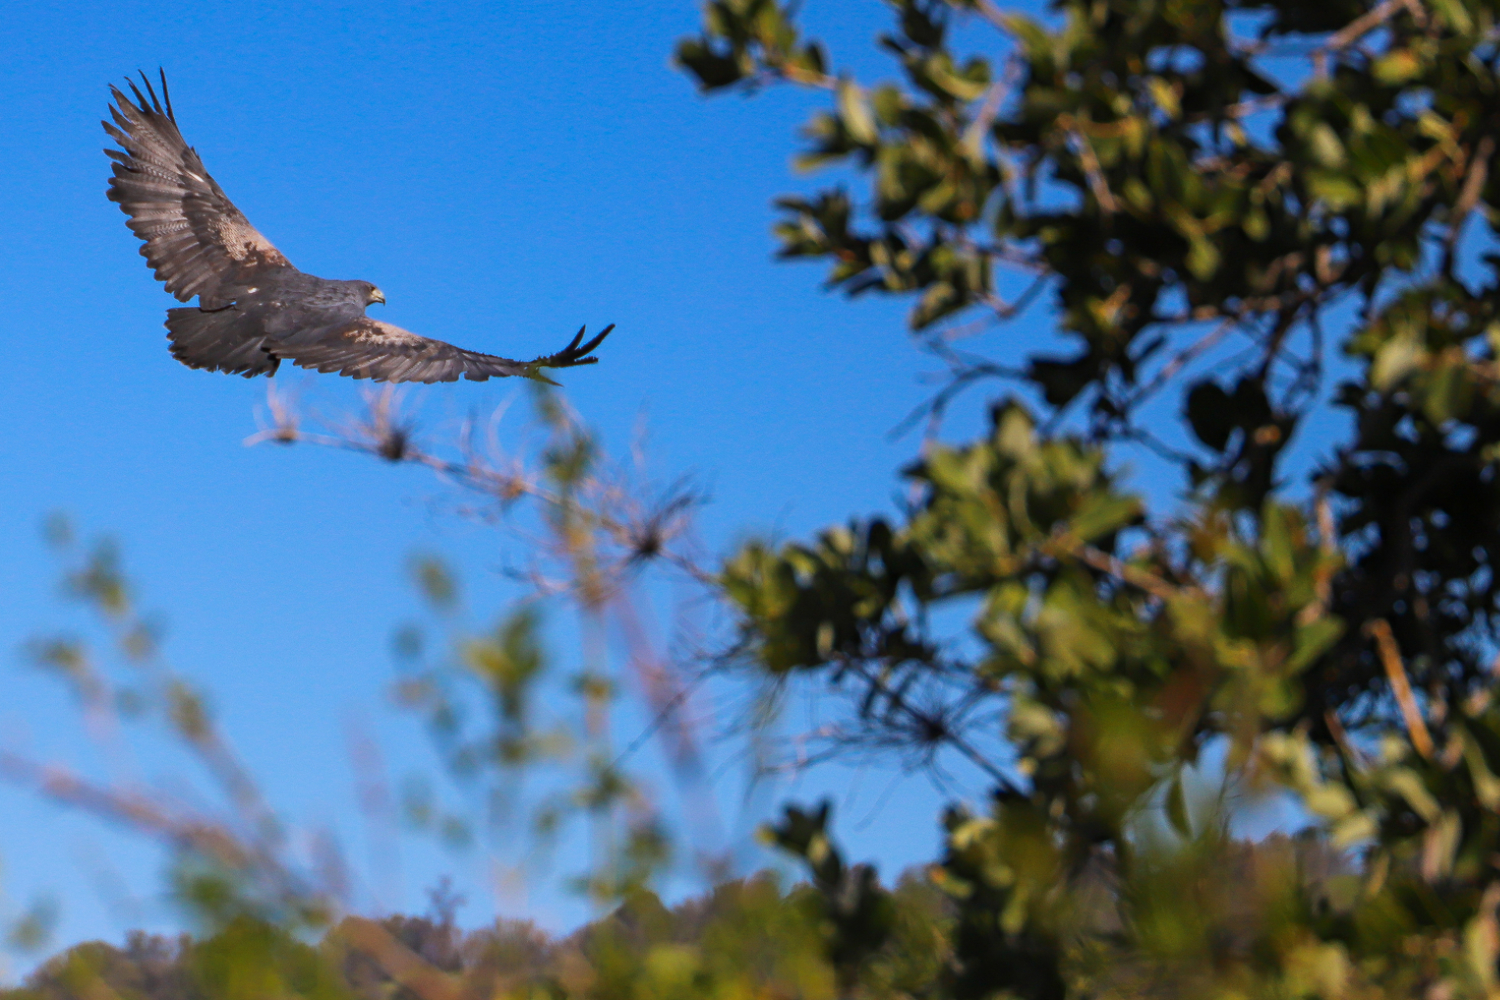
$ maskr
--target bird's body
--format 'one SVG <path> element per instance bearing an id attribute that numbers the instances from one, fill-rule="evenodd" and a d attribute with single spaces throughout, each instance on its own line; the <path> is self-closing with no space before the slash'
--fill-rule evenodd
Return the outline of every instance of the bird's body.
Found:
<path id="1" fill-rule="evenodd" d="M 328 280 L 301 272 L 255 228 L 230 201 L 179 133 L 162 75 L 160 100 L 145 78 L 145 93 L 131 84 L 134 101 L 112 86 L 115 103 L 105 129 L 125 150 L 105 150 L 114 161 L 108 196 L 129 216 L 128 226 L 144 241 L 140 251 L 166 289 L 184 303 L 198 295 L 199 307 L 168 309 L 167 327 L 173 356 L 190 367 L 251 376 L 274 373 L 283 359 L 307 368 L 384 381 L 450 382 L 462 376 L 475 380 L 516 375 L 543 379 L 540 369 L 595 363 L 589 354 L 611 330 L 611 326 L 584 345 L 582 330 L 562 352 L 524 362 L 465 350 L 403 330 L 364 315 L 369 304 L 385 302 L 383 293 L 368 281 Z"/>
<path id="2" fill-rule="evenodd" d="M 363 317 L 374 288 L 367 282 L 323 279 L 289 268 L 266 275 L 257 285 L 247 286 L 237 292 L 235 306 L 262 327 L 267 335 L 283 343 L 312 343 Z"/>

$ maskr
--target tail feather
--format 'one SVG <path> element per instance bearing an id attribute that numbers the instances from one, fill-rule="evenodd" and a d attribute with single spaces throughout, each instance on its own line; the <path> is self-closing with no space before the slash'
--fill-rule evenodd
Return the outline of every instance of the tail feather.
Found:
<path id="1" fill-rule="evenodd" d="M 172 356 L 191 368 L 243 375 L 248 378 L 263 374 L 274 375 L 281 360 L 269 352 L 271 340 L 261 332 L 258 325 L 234 308 L 210 311 L 190 307 L 169 309 L 166 323 Z"/>

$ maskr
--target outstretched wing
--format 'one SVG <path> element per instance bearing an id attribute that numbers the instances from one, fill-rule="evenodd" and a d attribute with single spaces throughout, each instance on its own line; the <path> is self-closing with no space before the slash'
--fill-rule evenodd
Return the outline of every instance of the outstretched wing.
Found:
<path id="1" fill-rule="evenodd" d="M 227 305 L 232 298 L 229 287 L 253 282 L 256 275 L 270 269 L 291 268 L 289 261 L 247 221 L 205 169 L 197 153 L 185 143 L 174 120 L 163 72 L 161 99 L 143 75 L 144 93 L 130 82 L 135 101 L 111 86 L 116 106 L 109 107 L 114 124 L 102 122 L 107 133 L 125 149 L 104 151 L 115 161 L 107 195 L 129 216 L 128 226 L 145 242 L 140 252 L 168 291 L 183 303 L 198 294 L 205 309 Z"/>
<path id="2" fill-rule="evenodd" d="M 430 339 L 368 317 L 363 317 L 324 339 L 308 344 L 278 344 L 267 348 L 275 357 L 289 360 L 302 367 L 354 377 L 391 382 L 452 382 L 462 376 L 478 382 L 494 377 L 521 376 L 547 381 L 539 369 L 567 367 L 597 363 L 597 359 L 587 355 L 613 330 L 613 324 L 584 345 L 582 328 L 565 350 L 530 361 L 518 361 L 462 349 L 444 342 Z"/>

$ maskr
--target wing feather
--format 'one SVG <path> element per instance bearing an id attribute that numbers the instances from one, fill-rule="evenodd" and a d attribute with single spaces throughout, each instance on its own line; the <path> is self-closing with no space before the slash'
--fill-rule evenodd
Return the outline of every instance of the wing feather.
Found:
<path id="1" fill-rule="evenodd" d="M 115 86 L 110 89 L 116 104 L 109 108 L 113 123 L 103 122 L 104 129 L 124 150 L 106 150 L 113 161 L 108 195 L 129 217 L 128 225 L 144 243 L 140 252 L 169 292 L 185 303 L 196 294 L 207 309 L 229 304 L 228 289 L 271 269 L 292 268 L 288 260 L 247 221 L 205 169 L 196 152 L 183 139 L 172 111 L 163 73 L 161 100 L 145 77 L 146 94 L 130 83 L 134 101 Z"/>
<path id="2" fill-rule="evenodd" d="M 316 371 L 390 382 L 451 382 L 463 377 L 476 381 L 497 377 L 534 375 L 535 364 L 465 350 L 444 342 L 419 336 L 403 329 L 368 317 L 362 318 L 320 341 L 298 345 L 278 344 L 270 349 L 275 356 Z"/>

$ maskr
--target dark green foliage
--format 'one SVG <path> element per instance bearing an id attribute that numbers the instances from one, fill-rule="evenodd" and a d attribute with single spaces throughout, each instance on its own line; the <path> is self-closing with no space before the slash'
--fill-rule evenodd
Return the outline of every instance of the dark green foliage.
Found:
<path id="1" fill-rule="evenodd" d="M 1058 0 L 1044 22 L 985 0 L 892 0 L 893 30 L 879 41 L 898 66 L 897 82 L 861 85 L 830 66 L 813 77 L 783 67 L 797 44 L 790 11 L 718 5 L 700 37 L 682 45 L 682 65 L 707 91 L 782 81 L 828 89 L 828 109 L 811 122 L 805 164 L 840 163 L 860 181 L 780 199 L 782 254 L 827 261 L 830 287 L 912 297 L 911 328 L 952 367 L 953 384 L 933 405 L 991 378 L 1012 383 L 986 437 L 963 446 L 928 444 L 906 515 L 825 530 L 815 544 L 745 545 L 722 571 L 750 668 L 820 679 L 855 696 L 842 738 L 863 746 L 967 757 L 994 785 L 988 808 L 949 814 L 947 852 L 933 876 L 957 903 L 954 960 L 941 980 L 958 996 L 1060 997 L 1074 992 L 1267 995 L 1490 995 L 1497 989 L 1499 744 L 1490 738 L 1500 539 L 1497 265 L 1492 254 L 1500 195 L 1492 164 L 1500 121 L 1500 11 L 1482 0 L 1302 3 L 1223 0 Z M 1298 851 L 1253 855 L 1226 835 L 1246 794 L 1291 792 L 1315 825 Z M 1017 359 L 997 337 L 994 360 L 956 353 L 950 342 L 1003 324 L 1046 294 L 1066 346 Z M 1158 478 L 1175 467 L 1176 483 L 1134 496 L 1117 470 L 1142 458 Z M 1178 427 L 1143 419 L 1148 402 L 1178 393 Z M 705 74 L 690 55 L 733 61 L 735 73 Z M 747 26 L 750 15 L 787 38 L 780 49 Z M 1227 896 L 1222 871 L 1245 874 Z"/>

